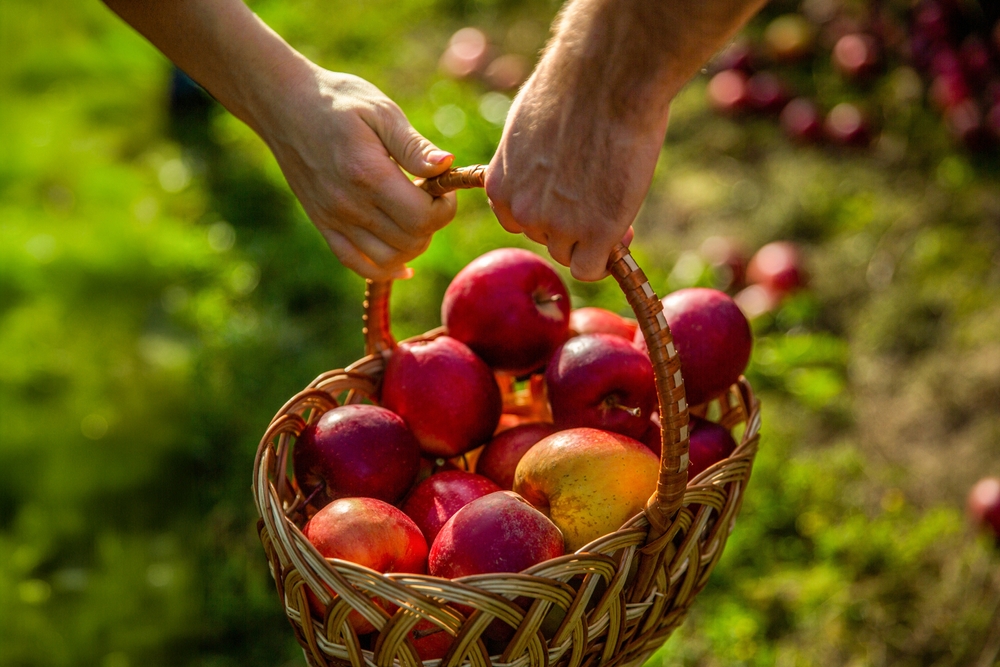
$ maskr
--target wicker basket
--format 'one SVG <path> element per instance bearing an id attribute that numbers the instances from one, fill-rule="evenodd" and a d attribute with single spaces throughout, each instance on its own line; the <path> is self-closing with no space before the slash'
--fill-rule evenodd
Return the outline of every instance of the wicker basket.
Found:
<path id="1" fill-rule="evenodd" d="M 367 356 L 345 369 L 326 372 L 286 403 L 272 421 L 260 443 L 255 462 L 253 491 L 260 517 L 258 531 L 286 614 L 311 666 L 415 667 L 421 663 L 409 636 L 418 622 L 454 636 L 448 655 L 426 663 L 428 667 L 487 666 L 533 667 L 641 664 L 680 623 L 720 557 L 738 514 L 757 448 L 761 412 L 749 384 L 743 378 L 714 404 L 691 409 L 714 417 L 728 429 L 743 427 L 735 453 L 688 481 L 688 413 L 678 358 L 658 299 L 625 247 L 617 246 L 608 265 L 625 294 L 643 331 L 655 370 L 662 427 L 662 450 L 658 485 L 644 510 L 621 528 L 572 553 L 537 565 L 521 573 L 480 575 L 451 580 L 424 575 L 380 573 L 350 562 L 323 558 L 302 534 L 306 501 L 289 475 L 291 447 L 305 426 L 336 405 L 379 400 L 379 385 L 386 359 L 395 345 L 389 329 L 389 283 L 369 283 L 365 307 Z M 545 408 L 536 383 L 519 386 L 501 379 L 506 413 L 535 413 Z M 435 196 L 457 188 L 482 187 L 484 167 L 456 169 L 422 185 Z M 347 619 L 356 610 L 378 630 L 360 639 Z M 483 634 L 499 623 L 511 627 L 500 649 Z M 310 610 L 307 587 L 325 610 L 323 617 Z M 416 338 L 428 340 L 445 332 L 439 328 Z M 393 604 L 382 606 L 372 601 L 375 596 Z"/>

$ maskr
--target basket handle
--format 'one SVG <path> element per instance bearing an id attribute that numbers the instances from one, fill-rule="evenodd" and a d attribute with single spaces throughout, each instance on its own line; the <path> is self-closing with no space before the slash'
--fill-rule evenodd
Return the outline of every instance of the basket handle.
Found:
<path id="1" fill-rule="evenodd" d="M 650 542 L 666 532 L 674 515 L 681 507 L 688 477 L 688 409 L 678 356 L 665 318 L 662 313 L 662 304 L 625 245 L 617 243 L 609 257 L 608 268 L 621 287 L 643 333 L 654 369 L 661 425 L 661 450 L 659 476 L 656 490 L 647 503 L 646 514 L 651 525 Z M 367 280 L 364 330 L 367 354 L 388 353 L 396 345 L 390 330 L 389 301 L 392 280 L 375 281 Z M 450 170 L 436 177 L 414 182 L 434 197 L 459 189 L 484 187 L 486 168 L 483 164 Z"/>

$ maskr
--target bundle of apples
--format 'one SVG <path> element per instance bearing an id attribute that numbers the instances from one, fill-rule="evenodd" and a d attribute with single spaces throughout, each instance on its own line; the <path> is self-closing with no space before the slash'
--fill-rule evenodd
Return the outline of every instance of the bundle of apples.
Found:
<path id="1" fill-rule="evenodd" d="M 330 409 L 303 430 L 292 452 L 295 482 L 305 499 L 307 522 L 302 531 L 323 557 L 349 560 L 381 572 L 427 573 L 448 579 L 487 573 L 521 571 L 543 561 L 581 549 L 594 540 L 615 531 L 642 510 L 657 485 L 661 444 L 653 366 L 635 322 L 595 307 L 571 311 L 568 291 L 553 267 L 538 255 L 519 249 L 499 249 L 479 257 L 459 273 L 448 288 L 441 308 L 446 334 L 403 342 L 391 350 L 382 378 L 379 405 L 350 404 Z M 731 298 L 716 289 L 686 289 L 669 295 L 661 302 L 682 364 L 687 401 L 695 407 L 724 394 L 742 373 L 751 352 L 749 324 Z M 691 417 L 689 480 L 729 455 L 737 447 L 727 428 L 705 419 Z M 422 660 L 443 657 L 453 638 L 424 622 L 410 636 Z M 504 406 L 500 383 L 524 382 L 536 400 L 519 410 Z M 373 631 L 374 627 L 354 611 L 348 621 L 359 635 Z M 392 604 L 378 601 L 391 614 Z"/>

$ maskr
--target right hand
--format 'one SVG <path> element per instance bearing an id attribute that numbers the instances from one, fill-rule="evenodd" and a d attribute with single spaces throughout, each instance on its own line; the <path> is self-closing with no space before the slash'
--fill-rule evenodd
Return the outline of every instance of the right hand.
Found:
<path id="1" fill-rule="evenodd" d="M 282 111 L 261 133 L 272 150 L 293 192 L 338 259 L 361 276 L 372 279 L 407 278 L 413 273 L 404 264 L 427 249 L 432 234 L 454 218 L 456 203 L 454 192 L 436 199 L 413 184 L 400 168 L 417 177 L 429 178 L 448 170 L 454 156 L 435 147 L 412 127 L 400 108 L 372 84 L 356 76 L 331 72 L 313 65 L 311 74 L 294 82 L 285 99 L 274 105 Z"/>

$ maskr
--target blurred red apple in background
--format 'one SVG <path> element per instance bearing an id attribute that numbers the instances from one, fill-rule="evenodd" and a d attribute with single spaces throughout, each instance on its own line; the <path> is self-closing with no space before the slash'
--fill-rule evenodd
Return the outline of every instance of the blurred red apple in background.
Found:
<path id="1" fill-rule="evenodd" d="M 749 281 L 760 285 L 779 295 L 788 294 L 806 285 L 808 279 L 798 246 L 790 241 L 775 241 L 760 248 L 751 259 L 748 266 L 747 275 Z"/>
<path id="2" fill-rule="evenodd" d="M 335 558 L 359 564 L 380 572 L 401 572 L 421 574 L 425 572 L 428 550 L 427 543 L 416 524 L 396 507 L 375 498 L 341 498 L 328 504 L 313 516 L 303 528 L 303 533 L 324 558 Z M 349 622 L 360 635 L 376 629 L 356 611 L 350 613 Z M 314 611 L 321 612 L 318 601 L 310 592 L 310 603 Z"/>
<path id="3" fill-rule="evenodd" d="M 488 57 L 488 40 L 482 31 L 474 27 L 465 27 L 453 34 L 446 49 L 439 62 L 439 66 L 444 73 L 453 78 L 465 78 L 480 70 L 485 64 Z"/>
<path id="4" fill-rule="evenodd" d="M 720 291 L 707 288 L 687 288 L 675 292 L 662 299 L 664 315 L 671 331 L 680 359 L 687 401 L 691 405 L 697 405 L 714 398 L 725 391 L 739 378 L 749 361 L 752 344 L 752 335 L 746 318 L 731 297 Z M 647 344 L 638 331 L 633 345 L 645 352 Z"/>
<path id="5" fill-rule="evenodd" d="M 407 497 L 401 507 L 402 511 L 411 518 L 421 531 L 429 544 L 433 541 L 440 529 L 454 513 L 473 500 L 493 492 L 501 490 L 499 486 L 482 475 L 457 470 L 443 472 L 433 475 L 416 486 Z"/>
<path id="6" fill-rule="evenodd" d="M 617 335 L 631 341 L 634 336 L 637 325 L 635 321 L 627 319 L 617 314 L 602 308 L 592 307 L 583 307 L 571 311 L 569 322 L 570 333 L 577 335 L 582 334 L 601 333 Z"/>
<path id="7" fill-rule="evenodd" d="M 492 367 L 519 376 L 537 370 L 543 366 L 556 348 L 567 339 L 570 308 L 568 291 L 556 271 L 546 260 L 528 251 L 514 248 L 505 248 L 489 252 L 474 260 L 458 273 L 447 288 L 442 305 L 442 321 L 449 335 L 466 344 Z"/>
<path id="8" fill-rule="evenodd" d="M 968 497 L 967 508 L 969 516 L 979 528 L 990 530 L 996 538 L 1000 540 L 1000 478 L 988 477 L 980 480 L 973 486 Z"/>
<path id="9" fill-rule="evenodd" d="M 483 77 L 488 86 L 494 90 L 503 91 L 510 91 L 519 87 L 526 79 L 531 70 L 531 64 L 525 57 L 515 54 L 506 54 L 495 59 L 485 69 Z"/>
<path id="10" fill-rule="evenodd" d="M 719 287 L 724 290 L 731 289 L 740 289 L 745 281 L 746 266 L 748 260 L 747 255 L 741 243 L 735 239 L 721 236 L 713 236 L 705 239 L 700 248 L 700 253 L 714 269 Z"/>
<path id="11" fill-rule="evenodd" d="M 421 449 L 428 454 L 446 457 L 453 457 L 475 448 L 490 439 L 498 423 L 502 409 L 501 393 L 491 369 L 464 344 L 449 336 L 440 336 L 430 341 L 402 342 L 394 349 L 386 365 L 381 393 L 382 405 L 403 417 L 420 444 Z"/>
<path id="12" fill-rule="evenodd" d="M 757 111 L 767 113 L 776 113 L 780 112 L 789 99 L 787 88 L 777 75 L 768 71 L 764 71 L 754 74 L 747 82 L 747 98 L 750 107 Z"/>
<path id="13" fill-rule="evenodd" d="M 749 105 L 749 94 L 746 74 L 738 70 L 723 70 L 711 78 L 707 87 L 707 94 L 709 103 L 716 111 L 726 114 L 736 114 L 746 110 Z"/>
<path id="14" fill-rule="evenodd" d="M 688 479 L 692 479 L 710 466 L 728 457 L 736 449 L 736 443 L 729 431 L 719 424 L 691 415 L 689 422 L 689 438 L 690 436 Z"/>
<path id="15" fill-rule="evenodd" d="M 763 37 L 769 52 L 778 62 L 793 62 L 801 59 L 810 54 L 812 50 L 815 36 L 813 27 L 804 17 L 798 14 L 787 14 L 776 18 L 766 27 Z"/>
<path id="16" fill-rule="evenodd" d="M 428 572 L 435 576 L 450 578 L 495 572 L 519 572 L 536 564 L 563 554 L 563 537 L 557 526 L 517 494 L 510 491 L 499 491 L 474 500 L 456 512 L 442 528 L 431 546 L 428 559 Z"/>
<path id="17" fill-rule="evenodd" d="M 546 422 L 534 422 L 520 424 L 500 432 L 486 446 L 476 465 L 476 473 L 493 480 L 501 489 L 510 490 L 513 486 L 514 474 L 518 463 L 523 456 L 534 444 L 558 430 L 553 424 Z"/>
<path id="18" fill-rule="evenodd" d="M 338 498 L 360 496 L 375 498 L 391 503 L 400 499 L 412 485 L 420 466 L 420 447 L 402 417 L 385 408 L 371 405 L 353 404 L 338 407 L 325 412 L 316 423 L 305 428 L 292 451 L 293 465 L 296 482 L 306 497 L 316 493 L 315 505 L 320 506 Z"/>
<path id="19" fill-rule="evenodd" d="M 827 137 L 834 143 L 845 146 L 865 147 L 871 143 L 871 133 L 867 119 L 858 107 L 848 102 L 844 102 L 833 107 L 827 115 L 824 124 L 824 130 Z"/>
<path id="20" fill-rule="evenodd" d="M 635 438 L 641 437 L 647 428 L 650 415 L 657 407 L 657 398 L 653 368 L 649 356 L 636 349 L 627 339 L 611 334 L 584 334 L 570 339 L 554 353 L 548 365 L 545 376 L 554 425 L 559 429 L 586 427 L 608 430 Z"/>
<path id="21" fill-rule="evenodd" d="M 813 143 L 818 141 L 823 137 L 822 118 L 818 108 L 810 99 L 800 97 L 789 102 L 782 111 L 780 115 L 780 122 L 785 132 L 791 139 L 803 143 Z"/>
<path id="22" fill-rule="evenodd" d="M 640 442 L 623 435 L 590 428 L 576 428 L 558 432 L 540 441 L 525 454 L 518 465 L 515 475 L 514 490 L 549 517 L 563 533 L 567 552 L 575 551 L 592 541 L 616 530 L 625 522 L 640 511 L 655 490 L 659 472 L 659 458 Z"/>
<path id="23" fill-rule="evenodd" d="M 871 35 L 860 33 L 851 33 L 840 38 L 833 48 L 832 59 L 835 66 L 842 74 L 851 79 L 859 79 L 867 77 L 873 74 L 877 68 L 880 58 L 880 50 L 876 41 Z"/>
<path id="24" fill-rule="evenodd" d="M 782 295 L 775 292 L 770 288 L 759 284 L 753 284 L 738 292 L 733 298 L 748 320 L 753 320 L 760 316 L 775 310 L 781 303 Z"/>

